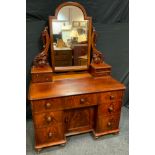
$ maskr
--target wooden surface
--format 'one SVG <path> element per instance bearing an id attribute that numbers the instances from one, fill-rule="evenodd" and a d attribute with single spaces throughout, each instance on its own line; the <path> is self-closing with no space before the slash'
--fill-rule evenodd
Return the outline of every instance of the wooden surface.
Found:
<path id="1" fill-rule="evenodd" d="M 87 72 L 81 72 L 79 73 L 71 73 L 59 74 L 61 73 L 57 74 L 54 74 L 53 79 L 53 81 L 55 81 L 67 79 L 74 79 L 85 78 L 89 78 L 93 76 Z"/>
<path id="2" fill-rule="evenodd" d="M 113 91 L 109 91 L 90 94 L 85 94 L 73 96 L 71 94 L 70 96 L 53 98 L 36 100 L 31 101 L 32 110 L 35 132 L 35 142 L 36 140 L 35 148 L 40 149 L 44 147 L 51 146 L 67 142 L 65 136 L 66 136 L 88 132 L 92 131 L 95 137 L 101 136 L 106 134 L 115 133 L 119 133 L 119 125 L 121 106 L 122 101 L 124 92 L 123 87 Z"/>
<path id="3" fill-rule="evenodd" d="M 65 67 L 55 67 L 55 72 L 62 72 L 71 71 L 75 71 L 88 70 L 88 66 L 69 66 Z"/>
<path id="4" fill-rule="evenodd" d="M 86 47 L 88 51 L 88 64 L 84 66 L 55 67 L 55 58 L 53 46 L 51 47 L 51 55 L 52 69 L 49 64 L 42 67 L 32 67 L 31 73 L 32 75 L 32 80 L 30 84 L 28 97 L 31 102 L 31 106 L 35 132 L 35 147 L 38 151 L 44 147 L 52 146 L 66 143 L 66 136 L 88 132 L 92 131 L 95 137 L 101 136 L 106 134 L 115 133 L 119 133 L 119 126 L 120 114 L 123 97 L 125 86 L 116 80 L 111 77 L 111 66 L 103 62 L 103 57 L 101 52 L 96 49 L 96 33 L 94 29 L 92 34 L 92 18 L 87 16 L 85 9 L 80 4 L 72 2 L 65 2 L 56 8 L 55 16 L 49 16 L 50 36 L 51 44 L 53 45 L 52 24 L 52 19 L 56 19 L 59 11 L 63 7 L 69 5 L 77 6 L 83 11 L 85 20 L 89 20 L 88 29 L 88 47 Z M 78 51 L 81 54 L 81 47 L 74 53 L 79 57 Z M 90 52 L 92 52 L 92 61 L 90 65 Z M 69 73 L 65 72 L 69 70 Z M 86 49 L 82 50 L 85 52 Z M 84 55 L 87 53 L 82 53 Z M 72 72 L 76 70 L 77 72 Z M 40 56 L 37 60 L 39 60 Z"/>
<path id="5" fill-rule="evenodd" d="M 91 67 L 95 69 L 101 69 L 105 68 L 103 69 L 107 68 L 111 68 L 111 67 L 108 63 L 107 65 L 104 61 L 104 63 L 98 64 L 93 63 L 95 64 L 91 64 Z"/>
<path id="6" fill-rule="evenodd" d="M 32 75 L 34 73 L 47 73 L 51 72 L 52 74 L 53 71 L 51 66 L 49 65 L 44 66 L 42 67 L 43 66 L 39 67 L 32 66 L 31 71 Z"/>
<path id="7" fill-rule="evenodd" d="M 117 90 L 123 89 L 122 90 L 126 89 L 125 88 L 124 85 L 118 82 L 112 78 L 111 77 L 105 78 L 101 77 L 103 78 L 96 78 L 98 79 L 92 78 L 76 79 L 67 79 L 53 82 L 39 83 L 32 83 L 30 84 L 29 93 L 29 100 L 44 99 L 48 98 L 61 97 L 66 96 L 83 94 L 87 93 L 102 92 Z"/>

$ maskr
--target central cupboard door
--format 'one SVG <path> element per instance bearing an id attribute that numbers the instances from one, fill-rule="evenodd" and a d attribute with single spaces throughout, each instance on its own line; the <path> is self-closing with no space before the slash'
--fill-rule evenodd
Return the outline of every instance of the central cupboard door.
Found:
<path id="1" fill-rule="evenodd" d="M 93 107 L 88 107 L 86 108 L 80 108 L 76 109 L 68 110 L 65 111 L 64 119 L 65 125 L 65 133 L 70 133 L 75 132 L 75 133 L 87 131 L 93 128 L 94 111 Z"/>

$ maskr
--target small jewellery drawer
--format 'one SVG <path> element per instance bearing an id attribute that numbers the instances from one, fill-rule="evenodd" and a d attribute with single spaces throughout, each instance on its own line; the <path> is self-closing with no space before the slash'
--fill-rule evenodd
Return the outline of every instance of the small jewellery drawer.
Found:
<path id="1" fill-rule="evenodd" d="M 42 82 L 51 82 L 52 80 L 52 74 L 50 73 L 33 73 L 31 78 L 32 80 L 32 82 L 36 83 L 39 82 L 37 83 Z"/>
<path id="2" fill-rule="evenodd" d="M 120 112 L 121 108 L 122 101 L 110 101 L 112 102 L 103 103 L 105 104 L 100 104 L 98 107 L 98 114 L 101 115 L 109 115 Z"/>
<path id="3" fill-rule="evenodd" d="M 36 112 L 42 112 L 50 110 L 50 111 L 53 110 L 60 110 L 72 108 L 77 107 L 82 107 L 92 105 L 96 105 L 97 103 L 97 95 L 95 94 L 88 94 L 84 95 L 72 96 L 67 97 L 57 98 L 42 100 L 33 101 L 31 102 L 32 106 L 30 107 L 32 107 L 32 111 L 35 113 Z"/>
<path id="4" fill-rule="evenodd" d="M 103 117 L 104 116 L 97 116 L 99 117 L 98 120 L 96 128 L 97 133 L 98 132 L 105 132 L 111 130 L 118 129 L 119 127 L 120 114 L 114 114 L 116 115 L 112 115 L 108 117 L 107 116 Z"/>
<path id="5" fill-rule="evenodd" d="M 35 128 L 41 128 L 49 126 L 55 125 L 62 122 L 62 111 L 57 111 L 53 112 L 39 113 L 33 115 L 34 124 Z"/>
<path id="6" fill-rule="evenodd" d="M 123 95 L 123 91 L 110 91 L 112 92 L 100 93 L 100 97 L 99 104 L 106 103 L 110 101 L 122 100 Z"/>
<path id="7" fill-rule="evenodd" d="M 61 140 L 62 140 L 66 139 L 64 137 L 63 127 L 61 123 L 58 124 L 47 128 L 37 129 L 36 128 L 35 133 L 36 145 L 38 145 L 52 143 L 57 142 Z"/>

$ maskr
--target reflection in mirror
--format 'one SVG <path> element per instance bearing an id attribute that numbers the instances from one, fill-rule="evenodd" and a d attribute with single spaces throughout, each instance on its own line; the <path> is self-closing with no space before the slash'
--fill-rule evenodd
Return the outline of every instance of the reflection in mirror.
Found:
<path id="1" fill-rule="evenodd" d="M 56 67 L 69 66 L 87 66 L 88 54 L 88 20 L 84 20 L 84 16 L 83 13 L 80 8 L 79 8 L 75 6 L 65 6 L 59 10 L 58 17 L 57 19 L 53 19 L 52 21 L 53 41 L 53 46 L 55 58 L 55 65 Z"/>

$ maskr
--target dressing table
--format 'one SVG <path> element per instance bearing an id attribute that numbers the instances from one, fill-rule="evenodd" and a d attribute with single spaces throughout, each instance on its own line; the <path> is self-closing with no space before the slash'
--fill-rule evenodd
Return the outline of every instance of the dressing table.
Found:
<path id="1" fill-rule="evenodd" d="M 43 49 L 35 58 L 31 70 L 31 82 L 29 88 L 29 95 L 28 97 L 31 103 L 32 114 L 35 133 L 35 148 L 38 152 L 43 148 L 60 144 L 62 145 L 67 142 L 67 136 L 79 134 L 88 132 L 92 132 L 95 138 L 108 134 L 117 134 L 119 131 L 119 126 L 121 107 L 125 86 L 116 80 L 111 75 L 111 66 L 105 63 L 102 53 L 96 49 L 96 32 L 92 25 L 92 18 L 87 16 L 86 12 L 83 6 L 75 2 L 65 2 L 58 6 L 55 12 L 55 16 L 49 16 L 49 27 L 46 27 L 42 33 L 43 45 Z M 81 33 L 85 36 L 86 40 L 82 40 L 85 42 L 80 42 L 78 36 L 80 35 L 73 35 L 73 31 L 77 33 Z M 60 36 L 66 47 L 57 47 Z M 65 28 L 65 33 L 63 32 Z"/>

